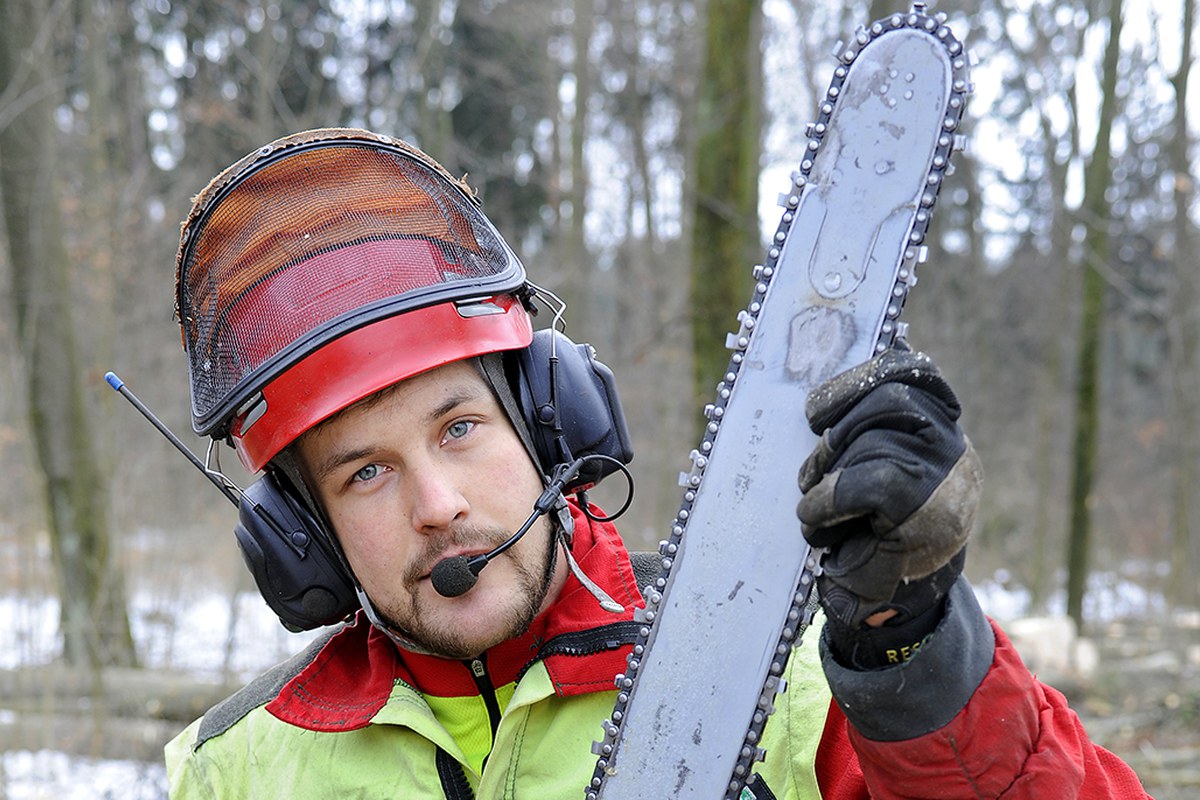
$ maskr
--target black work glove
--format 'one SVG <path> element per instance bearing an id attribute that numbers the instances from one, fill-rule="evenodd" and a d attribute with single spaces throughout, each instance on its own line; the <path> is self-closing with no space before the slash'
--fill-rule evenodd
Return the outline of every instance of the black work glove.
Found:
<path id="1" fill-rule="evenodd" d="M 965 545 L 981 495 L 982 471 L 976 453 L 957 424 L 961 409 L 956 396 L 928 356 L 910 351 L 903 343 L 830 380 L 810 393 L 806 409 L 811 427 L 822 439 L 800 469 L 799 483 L 804 495 L 797 507 L 804 534 L 810 545 L 826 549 L 818 582 L 820 600 L 829 620 L 828 639 L 851 666 L 872 667 L 896 662 L 894 651 L 908 654 L 939 622 L 945 595 L 962 571 Z M 883 628 L 865 627 L 867 618 L 889 609 L 894 612 Z"/>

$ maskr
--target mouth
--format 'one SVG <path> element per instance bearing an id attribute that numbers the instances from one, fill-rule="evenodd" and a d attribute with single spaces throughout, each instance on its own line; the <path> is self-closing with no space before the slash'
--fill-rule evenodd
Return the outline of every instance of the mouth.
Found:
<path id="1" fill-rule="evenodd" d="M 461 558 L 465 560 L 469 560 L 474 557 L 486 554 L 488 550 L 476 548 L 476 549 L 453 551 L 448 551 L 441 554 L 430 564 L 429 568 L 423 571 L 418 580 L 421 581 L 426 581 L 430 580 L 433 570 L 441 563 L 445 561 Z"/>

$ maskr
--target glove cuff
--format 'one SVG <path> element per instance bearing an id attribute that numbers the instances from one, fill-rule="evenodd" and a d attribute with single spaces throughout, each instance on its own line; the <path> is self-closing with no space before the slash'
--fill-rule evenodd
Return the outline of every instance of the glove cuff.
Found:
<path id="1" fill-rule="evenodd" d="M 956 716 L 971 698 L 991 666 L 995 649 L 995 636 L 967 581 L 961 577 L 947 597 L 945 612 L 935 633 L 926 640 L 917 656 L 890 669 L 864 671 L 847 668 L 833 658 L 830 645 L 831 626 L 827 623 L 820 641 L 822 665 L 835 699 L 853 727 L 867 738 L 876 741 L 898 741 L 912 739 L 942 728 Z"/>
<path id="2" fill-rule="evenodd" d="M 825 627 L 825 636 L 831 655 L 841 666 L 858 671 L 866 671 L 886 668 L 907 662 L 918 653 L 940 623 L 945 611 L 945 598 L 941 597 L 920 615 L 903 619 L 899 614 L 880 627 L 852 627 L 830 616 Z"/>

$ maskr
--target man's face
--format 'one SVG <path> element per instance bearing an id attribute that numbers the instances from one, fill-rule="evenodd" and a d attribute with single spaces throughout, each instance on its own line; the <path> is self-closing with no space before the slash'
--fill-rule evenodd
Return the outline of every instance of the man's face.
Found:
<path id="1" fill-rule="evenodd" d="M 524 523 L 543 488 L 536 469 L 491 390 L 470 362 L 455 362 L 407 380 L 373 398 L 355 405 L 298 439 L 297 452 L 306 479 L 327 514 L 353 570 L 383 620 L 434 653 L 451 658 L 467 658 L 522 632 L 562 586 L 563 570 L 549 570 L 553 549 L 549 523 L 543 517 L 518 543 L 486 566 L 474 588 L 457 598 L 444 598 L 435 591 L 428 576 L 441 559 L 485 553 L 504 541 Z"/>

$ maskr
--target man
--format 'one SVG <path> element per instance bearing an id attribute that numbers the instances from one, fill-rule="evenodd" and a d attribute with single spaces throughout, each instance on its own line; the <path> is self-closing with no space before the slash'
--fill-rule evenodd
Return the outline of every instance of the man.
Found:
<path id="1" fill-rule="evenodd" d="M 196 430 L 232 443 L 246 468 L 267 473 L 244 500 L 238 540 L 268 602 L 288 625 L 309 628 L 354 618 L 205 715 L 167 746 L 168 773 L 173 797 L 580 797 L 596 763 L 590 746 L 613 707 L 613 682 L 631 648 L 640 596 L 631 560 L 612 524 L 577 494 L 629 456 L 623 420 L 606 371 L 585 349 L 531 328 L 530 311 L 539 292 L 465 186 L 419 150 L 367 130 L 308 131 L 267 145 L 221 173 L 198 197 L 184 226 L 178 264 L 177 307 L 190 368 Z M 974 452 L 957 425 L 958 401 L 927 358 L 899 348 L 815 392 L 809 418 L 823 439 L 802 470 L 800 518 L 811 543 L 831 548 L 819 589 L 829 622 L 792 655 L 779 709 L 768 723 L 752 792 L 757 798 L 976 797 L 1144 797 L 1138 780 L 1124 764 L 1090 742 L 1060 694 L 1034 681 L 1000 631 L 989 625 L 960 574 L 981 480 Z"/>

